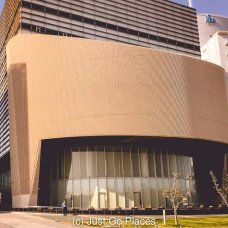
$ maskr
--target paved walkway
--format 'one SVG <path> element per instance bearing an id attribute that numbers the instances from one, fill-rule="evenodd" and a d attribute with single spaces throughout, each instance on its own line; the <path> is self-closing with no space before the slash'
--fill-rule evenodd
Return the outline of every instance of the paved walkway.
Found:
<path id="1" fill-rule="evenodd" d="M 0 227 L 3 228 L 12 228 L 12 226 L 7 225 L 0 222 Z"/>
<path id="2" fill-rule="evenodd" d="M 0 228 L 55 228 L 69 228 L 73 227 L 72 223 L 74 218 L 79 219 L 77 218 L 81 218 L 88 221 L 89 217 L 103 218 L 107 218 L 106 219 L 111 217 L 111 215 L 89 215 L 87 214 L 74 216 L 69 214 L 68 216 L 63 216 L 62 214 L 58 214 L 52 213 L 54 214 L 46 213 L 36 213 L 22 212 L 18 212 L 4 213 L 0 212 Z M 220 216 L 224 217 L 224 215 L 194 215 L 190 216 L 179 216 L 182 217 L 190 218 L 205 217 L 217 217 L 219 218 Z M 151 218 L 162 219 L 162 216 L 156 216 L 150 215 L 152 216 L 133 216 L 136 218 Z M 123 219 L 126 217 L 124 216 L 115 216 L 113 217 L 118 217 Z M 84 225 L 83 228 L 91 228 L 91 226 L 89 227 Z M 168 218 L 173 216 L 167 216 Z M 227 228 L 228 228 L 228 226 L 223 226 Z"/>
<path id="3" fill-rule="evenodd" d="M 64 224 L 51 220 L 43 218 L 37 216 L 33 216 L 29 214 L 16 212 L 8 213 L 1 213 L 0 211 L 0 228 L 50 228 L 66 228 L 73 227 L 72 225 L 68 224 Z"/>

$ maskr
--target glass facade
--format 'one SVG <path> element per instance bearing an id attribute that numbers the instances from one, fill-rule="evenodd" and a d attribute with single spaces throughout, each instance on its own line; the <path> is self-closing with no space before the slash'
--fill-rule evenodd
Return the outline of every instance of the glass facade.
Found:
<path id="1" fill-rule="evenodd" d="M 192 157 L 184 155 L 178 151 L 160 148 L 131 146 L 81 146 L 79 147 L 68 148 L 63 151 L 56 152 L 52 157 L 51 168 L 51 194 L 50 198 L 52 206 L 61 206 L 63 200 L 66 199 L 69 207 L 76 207 L 81 209 L 96 208 L 106 208 L 113 209 L 119 207 L 123 209 L 135 207 L 142 208 L 153 207 L 151 208 L 166 207 L 170 207 L 169 203 L 165 200 L 162 194 L 163 190 L 171 189 L 172 183 L 172 173 L 179 173 L 179 189 L 189 195 L 188 203 L 191 204 L 195 203 L 195 186 Z"/>
<path id="2" fill-rule="evenodd" d="M 10 175 L 10 171 L 6 171 L 8 172 L 5 172 L 1 174 L 0 175 L 0 192 L 10 192 L 11 190 L 11 182 Z"/>

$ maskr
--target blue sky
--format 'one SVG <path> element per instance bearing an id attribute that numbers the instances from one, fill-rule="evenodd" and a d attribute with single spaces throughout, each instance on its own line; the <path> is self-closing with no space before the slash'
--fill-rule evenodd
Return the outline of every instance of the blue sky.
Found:
<path id="1" fill-rule="evenodd" d="M 193 4 L 194 8 L 196 8 L 198 12 L 205 13 L 218 14 L 216 15 L 228 16 L 228 0 L 193 0 Z M 188 0 L 172 0 L 175 2 L 188 5 Z"/>
<path id="2" fill-rule="evenodd" d="M 226 16 L 228 16 L 228 0 L 193 0 L 193 4 L 195 8 L 196 8 L 198 12 L 216 14 Z M 187 5 L 188 4 L 188 0 L 172 0 L 178 3 L 185 4 Z M 4 2 L 4 0 L 0 0 L 0 10 L 1 12 Z M 152 1 L 154 0 L 150 0 Z"/>
<path id="3" fill-rule="evenodd" d="M 0 12 L 2 9 L 5 1 L 4 0 L 0 0 Z"/>

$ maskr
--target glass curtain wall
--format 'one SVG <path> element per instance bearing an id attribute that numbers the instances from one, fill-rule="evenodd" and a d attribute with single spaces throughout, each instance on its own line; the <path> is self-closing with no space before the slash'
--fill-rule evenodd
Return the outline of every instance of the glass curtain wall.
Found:
<path id="1" fill-rule="evenodd" d="M 0 175 L 0 192 L 10 192 L 11 190 L 11 182 L 10 175 L 10 171 L 6 171 L 8 172 L 5 172 L 1 174 Z"/>
<path id="2" fill-rule="evenodd" d="M 171 188 L 173 179 L 173 173 L 177 173 L 179 177 L 178 181 L 180 190 L 188 194 L 188 204 L 194 204 L 196 199 L 195 192 L 195 183 L 193 169 L 193 161 L 191 157 L 183 155 L 177 151 L 160 148 L 152 148 L 132 146 L 83 146 L 79 147 L 69 148 L 64 151 L 58 151 L 52 159 L 51 170 L 51 206 L 60 206 L 65 198 L 69 207 L 76 207 L 81 209 L 96 208 L 110 208 L 108 209 L 120 208 L 124 209 L 133 207 L 146 208 L 171 207 L 163 197 L 162 192 Z"/>

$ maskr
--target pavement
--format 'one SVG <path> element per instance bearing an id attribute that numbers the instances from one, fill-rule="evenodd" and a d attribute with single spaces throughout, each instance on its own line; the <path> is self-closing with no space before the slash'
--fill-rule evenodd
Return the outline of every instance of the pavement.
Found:
<path id="1" fill-rule="evenodd" d="M 74 218 L 86 221 L 91 217 L 95 220 L 98 219 L 98 220 L 103 218 L 108 219 L 113 216 L 109 215 L 91 215 L 85 214 L 74 216 L 71 214 L 66 215 L 68 216 L 63 216 L 62 214 L 50 213 L 43 213 L 21 212 L 15 212 L 1 213 L 0 211 L 0 228 L 44 228 L 48 227 L 53 228 L 68 228 L 73 227 L 72 223 L 73 223 Z M 122 219 L 126 219 L 126 216 L 114 216 L 114 217 Z M 91 228 L 91 226 L 88 226 L 84 224 L 82 228 Z M 133 217 L 141 218 L 145 218 L 145 216 L 135 216 Z M 162 216 L 156 216 L 156 218 L 162 218 Z M 148 216 L 151 218 L 155 218 L 155 216 Z"/>
<path id="2" fill-rule="evenodd" d="M 73 227 L 70 223 L 68 224 L 64 224 L 64 223 L 60 221 L 47 219 L 42 217 L 36 216 L 26 213 L 17 212 L 5 213 L 1 213 L 0 211 L 0 228 L 66 228 Z"/>
<path id="3" fill-rule="evenodd" d="M 12 226 L 7 225 L 0 222 L 0 227 L 3 228 L 12 228 Z"/>
<path id="4" fill-rule="evenodd" d="M 89 221 L 87 220 L 92 217 L 94 221 L 103 220 L 104 219 L 108 220 L 108 219 L 113 216 L 109 215 L 91 215 L 85 214 L 74 216 L 71 214 L 66 215 L 68 216 L 63 216 L 62 214 L 50 213 L 43 213 L 21 212 L 17 212 L 1 213 L 0 211 L 0 228 L 44 228 L 48 227 L 53 228 L 66 228 L 75 227 L 72 225 L 74 219 L 78 219 L 81 221 L 85 221 L 86 223 L 84 223 L 83 228 L 90 228 L 92 227 L 85 224 Z M 127 217 L 125 216 L 114 216 L 115 218 L 124 219 Z M 136 218 L 145 218 L 145 216 L 133 216 Z M 160 216 L 156 216 L 156 218 L 163 218 Z M 149 216 L 150 218 L 154 218 L 154 216 Z M 120 227 L 118 226 L 112 226 L 115 227 Z M 106 225 L 108 224 L 103 224 Z"/>
<path id="5" fill-rule="evenodd" d="M 91 215 L 85 214 L 74 216 L 72 214 L 68 214 L 68 216 L 63 216 L 62 214 L 52 213 L 42 213 L 22 212 L 0 212 L 0 228 L 69 228 L 74 226 L 72 224 L 74 219 L 81 219 L 87 222 L 90 217 L 99 219 L 102 218 L 108 219 L 113 216 L 110 215 Z M 194 215 L 190 216 L 180 216 L 183 217 L 189 218 L 206 217 L 212 217 L 210 216 L 219 217 L 224 217 L 224 215 Z M 162 219 L 162 216 L 156 216 L 151 215 L 149 216 L 132 216 L 135 218 L 139 218 Z M 123 216 L 114 216 L 116 218 L 124 219 L 127 217 Z M 91 226 L 87 226 L 84 224 L 83 228 L 91 228 Z M 171 218 L 173 216 L 168 215 L 167 218 Z"/>

